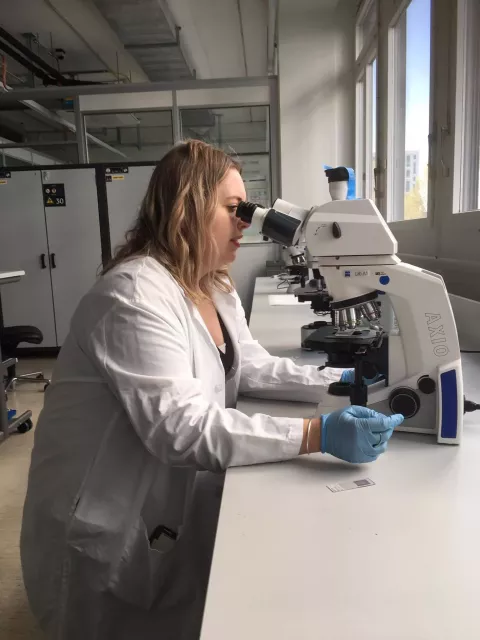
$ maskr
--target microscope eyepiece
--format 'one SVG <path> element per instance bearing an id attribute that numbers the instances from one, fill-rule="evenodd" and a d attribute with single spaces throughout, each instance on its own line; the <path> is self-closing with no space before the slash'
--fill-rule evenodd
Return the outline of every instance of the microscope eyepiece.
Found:
<path id="1" fill-rule="evenodd" d="M 258 205 L 250 202 L 242 201 L 238 205 L 236 211 L 236 216 L 241 219 L 245 223 L 252 224 L 253 215 Z"/>
<path id="2" fill-rule="evenodd" d="M 262 235 L 278 243 L 288 247 L 293 244 L 297 230 L 301 223 L 299 219 L 273 209 L 265 209 L 260 206 L 250 202 L 243 201 L 238 204 L 235 215 L 247 224 L 251 225 L 252 229 Z"/>

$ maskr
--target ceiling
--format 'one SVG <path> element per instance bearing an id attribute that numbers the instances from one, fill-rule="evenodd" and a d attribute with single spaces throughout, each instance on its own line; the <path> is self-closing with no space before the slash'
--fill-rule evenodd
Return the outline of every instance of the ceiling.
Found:
<path id="1" fill-rule="evenodd" d="M 105 71 L 101 81 L 166 81 L 186 77 L 209 78 L 266 75 L 267 11 L 268 0 L 16 0 L 9 3 L 9 11 L 1 14 L 0 25 L 64 74 L 76 71 L 78 78 L 85 76 L 93 80 L 94 72 Z M 7 56 L 8 69 L 27 84 L 32 80 L 25 70 Z M 51 52 L 56 49 L 63 49 L 64 57 L 57 61 Z M 20 82 L 9 75 L 8 82 L 12 87 Z"/>
<path id="2" fill-rule="evenodd" d="M 1 14 L 0 25 L 46 63 L 70 81 L 113 83 L 171 81 L 188 78 L 207 78 L 267 75 L 267 0 L 132 0 L 16 0 L 9 3 L 9 11 Z M 38 149 L 44 141 L 72 140 L 75 136 L 70 130 L 74 122 L 72 106 L 58 100 L 41 102 L 55 117 L 67 122 L 67 127 L 58 122 L 51 122 L 45 114 L 20 103 L 0 110 L 0 136 L 13 142 L 35 142 Z M 129 128 L 137 129 L 137 146 L 150 135 L 153 142 L 158 141 L 162 127 L 171 130 L 171 114 L 142 112 L 88 116 L 88 131 L 102 141 L 108 140 L 113 148 L 119 148 L 133 136 L 123 131 Z M 43 86 L 43 82 L 8 54 L 3 57 L 2 70 L 9 89 Z M 220 115 L 222 126 L 252 126 L 266 116 L 256 114 L 254 109 L 230 109 Z M 211 126 L 220 119 L 210 108 L 184 111 L 184 130 Z M 74 145 L 66 145 L 64 149 L 57 146 L 45 147 L 44 151 L 65 161 L 78 161 Z M 169 122 L 161 125 L 160 119 L 168 116 Z"/>
<path id="3" fill-rule="evenodd" d="M 94 70 L 100 67 L 99 61 L 95 53 L 88 48 L 85 43 L 53 10 L 44 0 L 17 0 L 9 3 L 9 10 L 2 12 L 0 23 L 2 27 L 29 46 L 28 39 L 21 35 L 29 33 L 36 35 L 38 42 L 32 44 L 32 50 L 52 65 L 56 65 L 56 60 L 47 52 L 52 48 L 62 48 L 68 53 L 65 60 L 60 63 L 60 70 L 64 72 L 70 69 Z M 24 68 L 7 56 L 7 69 L 21 78 L 21 83 L 9 74 L 6 80 L 10 86 L 16 86 L 22 83 L 29 85 L 30 78 Z"/>
<path id="4" fill-rule="evenodd" d="M 140 3 L 136 0 L 94 0 L 96 5 L 120 39 L 124 46 L 138 62 L 151 81 L 166 81 L 187 78 L 191 78 L 193 74 L 186 61 L 180 42 L 180 33 L 177 29 L 166 4 L 162 4 L 157 0 L 144 0 Z"/>

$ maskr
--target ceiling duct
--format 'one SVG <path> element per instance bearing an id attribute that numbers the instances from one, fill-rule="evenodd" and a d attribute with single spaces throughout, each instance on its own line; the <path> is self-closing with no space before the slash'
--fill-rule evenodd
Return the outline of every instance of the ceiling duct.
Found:
<path id="1" fill-rule="evenodd" d="M 94 0 L 96 5 L 122 42 L 125 48 L 138 62 L 152 82 L 193 78 L 196 74 L 189 64 L 181 45 L 180 30 L 174 23 L 165 3 L 160 0 L 142 0 L 141 4 L 136 0 Z"/>
<path id="2" fill-rule="evenodd" d="M 58 70 L 51 66 L 3 28 L 0 26 L 0 49 L 9 56 L 41 80 L 45 86 L 51 85 L 62 86 L 73 86 L 89 84 L 96 84 L 79 81 L 62 75 Z"/>

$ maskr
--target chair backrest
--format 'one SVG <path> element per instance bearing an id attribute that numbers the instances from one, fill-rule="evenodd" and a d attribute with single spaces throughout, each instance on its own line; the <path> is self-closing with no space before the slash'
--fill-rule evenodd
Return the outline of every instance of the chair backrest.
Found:
<path id="1" fill-rule="evenodd" d="M 0 329 L 0 346 L 3 356 L 14 356 L 17 348 L 20 343 L 25 342 L 31 344 L 41 344 L 43 340 L 43 334 L 37 327 L 31 326 L 11 326 Z"/>

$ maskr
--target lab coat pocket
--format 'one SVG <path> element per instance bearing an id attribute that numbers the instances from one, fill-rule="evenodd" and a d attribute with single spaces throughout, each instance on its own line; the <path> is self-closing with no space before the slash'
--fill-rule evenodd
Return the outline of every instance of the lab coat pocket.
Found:
<path id="1" fill-rule="evenodd" d="M 172 541 L 162 549 L 159 545 L 151 546 L 148 536 L 146 525 L 142 518 L 138 518 L 131 528 L 125 541 L 123 551 L 110 580 L 109 589 L 115 596 L 128 603 L 144 609 L 149 609 L 158 595 L 169 571 L 176 543 Z"/>

